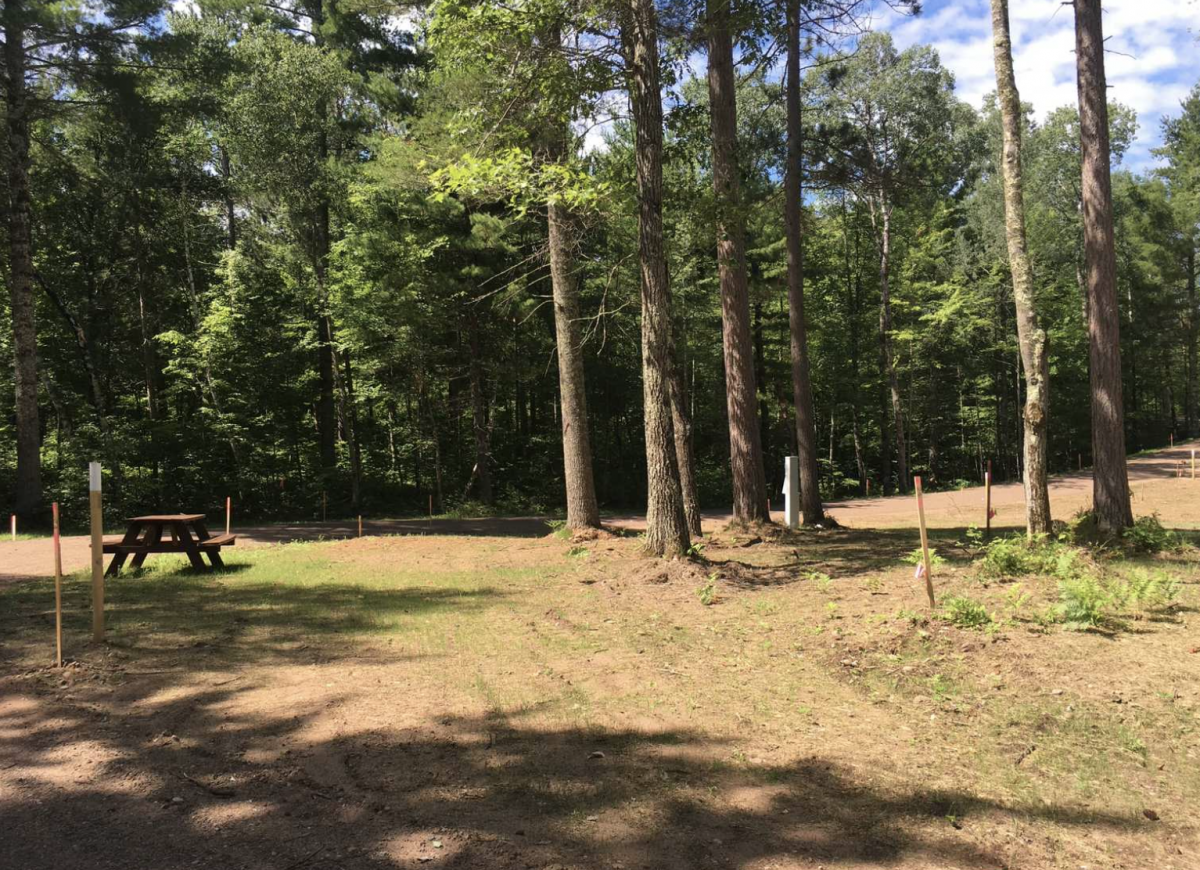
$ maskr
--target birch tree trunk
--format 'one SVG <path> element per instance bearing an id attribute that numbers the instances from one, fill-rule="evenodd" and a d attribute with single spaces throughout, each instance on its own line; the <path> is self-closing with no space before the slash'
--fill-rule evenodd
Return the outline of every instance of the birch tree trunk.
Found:
<path id="1" fill-rule="evenodd" d="M 1026 519 L 1028 536 L 1051 532 L 1051 515 L 1048 484 L 1048 402 L 1049 384 L 1047 338 L 1037 319 L 1034 297 L 1034 279 L 1026 244 L 1021 155 L 1021 107 L 1013 66 L 1007 0 L 991 0 L 995 65 L 1003 134 L 1003 174 L 1007 247 L 1012 277 L 1018 337 L 1026 387 L 1024 410 L 1024 439 Z"/>
<path id="2" fill-rule="evenodd" d="M 790 344 L 802 519 L 804 524 L 818 524 L 824 519 L 824 513 L 819 488 L 819 474 L 816 454 L 815 415 L 812 393 L 804 301 L 804 270 L 801 217 L 802 195 L 802 122 L 800 92 L 800 0 L 788 0 L 787 15 L 786 101 L 787 123 L 787 160 L 784 183 Z"/>
<path id="3" fill-rule="evenodd" d="M 663 132 L 662 103 L 658 49 L 658 23 L 654 0 L 630 0 L 622 35 L 626 57 L 630 70 L 630 93 L 635 129 L 635 156 L 638 199 L 639 258 L 641 271 L 642 349 L 645 443 L 647 468 L 647 550 L 661 556 L 683 555 L 690 543 L 678 471 L 670 395 L 671 349 L 670 298 L 662 229 L 662 166 Z"/>
<path id="4" fill-rule="evenodd" d="M 4 9 L 4 46 L 7 113 L 9 206 L 8 215 L 9 271 L 14 357 L 15 410 L 17 439 L 17 463 L 13 510 L 23 520 L 30 521 L 41 504 L 40 429 L 38 401 L 37 342 L 31 237 L 30 141 L 27 86 L 25 80 L 27 63 L 25 41 L 24 4 L 18 0 L 7 0 Z"/>
<path id="5" fill-rule="evenodd" d="M 1098 527 L 1107 530 L 1117 530 L 1133 525 L 1126 461 L 1119 313 L 1115 284 L 1116 267 L 1111 188 L 1109 131 L 1100 0 L 1074 0 L 1078 97 L 1082 159 L 1082 204 L 1089 326 L 1092 442 L 1093 454 L 1093 506 Z"/>
<path id="6" fill-rule="evenodd" d="M 733 494 L 733 521 L 736 525 L 770 520 L 769 516 L 757 405 L 757 388 L 753 362 L 747 278 L 745 264 L 744 217 L 741 210 L 737 153 L 736 92 L 729 0 L 707 0 L 708 66 L 714 192 L 716 196 L 717 252 L 721 291 L 724 355 Z"/>

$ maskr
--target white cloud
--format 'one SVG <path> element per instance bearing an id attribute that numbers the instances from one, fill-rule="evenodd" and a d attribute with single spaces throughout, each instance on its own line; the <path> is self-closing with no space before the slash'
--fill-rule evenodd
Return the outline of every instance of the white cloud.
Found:
<path id="1" fill-rule="evenodd" d="M 1200 47 L 1200 0 L 1104 0 L 1104 27 L 1107 48 L 1106 69 L 1111 98 L 1133 108 L 1139 115 L 1139 134 L 1128 160 L 1135 168 L 1148 169 L 1154 162 L 1149 150 L 1159 144 L 1161 116 L 1178 112 L 1180 102 L 1200 77 L 1194 59 Z M 995 89 L 989 0 L 926 0 L 924 14 L 913 18 L 882 7 L 876 15 L 875 28 L 890 30 L 901 48 L 917 43 L 932 43 L 938 50 L 944 65 L 954 72 L 960 97 L 978 107 L 984 95 Z M 1073 12 L 1059 0 L 1010 0 L 1010 21 L 1013 35 L 1015 72 L 1022 99 L 1032 104 L 1040 118 L 1059 106 L 1076 103 Z"/>

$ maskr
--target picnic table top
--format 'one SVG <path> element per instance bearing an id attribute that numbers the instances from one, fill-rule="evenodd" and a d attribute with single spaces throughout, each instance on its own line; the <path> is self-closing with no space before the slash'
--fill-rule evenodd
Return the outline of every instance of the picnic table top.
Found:
<path id="1" fill-rule="evenodd" d="M 129 518 L 128 522 L 156 523 L 185 522 L 194 522 L 205 518 L 205 514 L 164 514 L 162 515 L 149 515 Z"/>

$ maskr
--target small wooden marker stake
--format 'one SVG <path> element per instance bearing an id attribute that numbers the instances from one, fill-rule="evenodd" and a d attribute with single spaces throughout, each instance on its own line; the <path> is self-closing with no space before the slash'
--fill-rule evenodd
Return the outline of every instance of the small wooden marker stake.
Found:
<path id="1" fill-rule="evenodd" d="M 11 536 L 13 541 L 16 541 L 17 535 L 17 518 L 16 513 L 12 514 L 10 519 L 11 531 Z"/>
<path id="2" fill-rule="evenodd" d="M 56 664 L 58 668 L 62 669 L 62 589 L 61 585 L 62 573 L 62 568 L 60 538 L 60 519 L 58 502 L 53 502 L 52 506 L 53 528 L 53 542 L 55 575 L 56 650 Z"/>
<path id="3" fill-rule="evenodd" d="M 360 514 L 358 517 L 358 537 L 362 537 L 363 533 L 362 517 Z"/>
<path id="4" fill-rule="evenodd" d="M 226 502 L 226 522 L 225 531 L 227 535 L 231 533 L 231 497 L 227 495 Z"/>
<path id="5" fill-rule="evenodd" d="M 870 490 L 871 482 L 868 477 L 866 480 L 866 497 L 869 498 L 870 496 Z"/>
<path id="6" fill-rule="evenodd" d="M 986 515 L 985 530 L 986 536 L 990 538 L 990 532 L 992 515 L 991 500 L 992 464 L 991 460 L 988 460 L 985 475 L 985 517 Z"/>
<path id="7" fill-rule="evenodd" d="M 931 577 L 931 569 L 926 524 L 923 503 L 922 485 L 920 476 L 914 476 L 914 482 L 918 511 L 920 536 L 922 551 L 922 565 L 929 604 L 932 609 L 936 606 L 934 592 Z"/>
<path id="8" fill-rule="evenodd" d="M 104 590 L 103 567 L 103 532 L 101 486 L 101 467 L 99 462 L 90 462 L 89 469 L 90 523 L 91 537 L 92 596 L 93 612 L 93 641 L 99 643 L 104 641 Z"/>
<path id="9" fill-rule="evenodd" d="M 431 493 L 429 496 L 429 516 L 431 520 L 433 516 L 433 497 Z"/>

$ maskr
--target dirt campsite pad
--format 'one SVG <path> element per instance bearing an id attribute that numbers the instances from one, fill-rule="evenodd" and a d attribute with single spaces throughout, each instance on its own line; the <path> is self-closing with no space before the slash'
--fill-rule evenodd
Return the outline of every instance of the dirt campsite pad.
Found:
<path id="1" fill-rule="evenodd" d="M 15 868 L 272 868 L 679 868 L 1193 868 L 1200 865 L 1198 752 L 1200 562 L 1192 551 L 1114 562 L 1113 572 L 1155 571 L 1179 584 L 1168 606 L 1130 611 L 1100 630 L 1070 631 L 1042 619 L 1058 598 L 1053 578 L 1000 581 L 983 576 L 958 532 L 934 532 L 939 594 L 968 596 L 991 612 L 990 625 L 973 630 L 930 616 L 907 556 L 917 544 L 914 531 L 838 531 L 708 539 L 700 561 L 664 563 L 644 558 L 635 537 L 390 537 L 237 549 L 224 573 L 193 574 L 166 555 L 148 571 L 109 582 L 109 643 L 90 646 L 87 577 L 75 575 L 66 583 L 68 668 L 53 669 L 52 583 L 39 579 L 0 586 L 0 862 Z"/>

